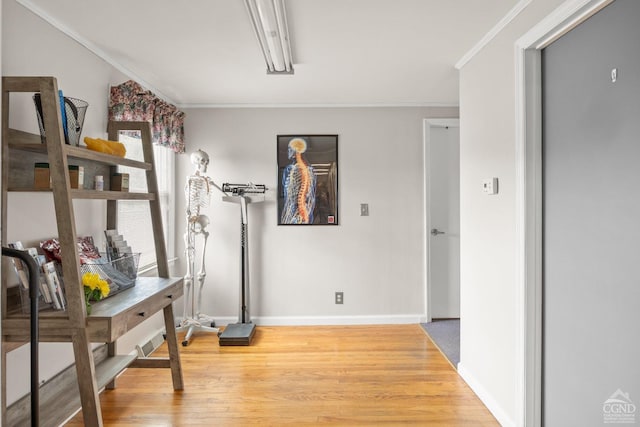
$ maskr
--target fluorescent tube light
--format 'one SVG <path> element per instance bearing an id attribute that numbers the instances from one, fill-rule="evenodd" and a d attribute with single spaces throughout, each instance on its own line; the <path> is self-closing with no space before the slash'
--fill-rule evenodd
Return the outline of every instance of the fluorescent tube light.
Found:
<path id="1" fill-rule="evenodd" d="M 267 65 L 267 74 L 293 74 L 293 64 L 291 52 L 284 0 L 244 0 L 246 4 L 256 36 L 258 40 Z"/>

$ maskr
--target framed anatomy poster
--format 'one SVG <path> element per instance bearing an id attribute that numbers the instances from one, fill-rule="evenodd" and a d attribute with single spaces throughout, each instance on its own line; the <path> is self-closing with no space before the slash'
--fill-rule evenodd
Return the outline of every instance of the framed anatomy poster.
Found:
<path id="1" fill-rule="evenodd" d="M 278 188 L 278 225 L 337 225 L 339 221 L 338 212 L 338 135 L 277 135 Z"/>

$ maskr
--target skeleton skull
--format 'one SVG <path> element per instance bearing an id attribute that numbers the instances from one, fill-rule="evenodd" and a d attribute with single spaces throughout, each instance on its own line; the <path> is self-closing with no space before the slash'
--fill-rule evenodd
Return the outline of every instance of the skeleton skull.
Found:
<path id="1" fill-rule="evenodd" d="M 201 173 L 206 173 L 209 162 L 209 157 L 207 153 L 201 150 L 197 150 L 191 154 L 191 163 L 196 166 L 197 171 Z"/>

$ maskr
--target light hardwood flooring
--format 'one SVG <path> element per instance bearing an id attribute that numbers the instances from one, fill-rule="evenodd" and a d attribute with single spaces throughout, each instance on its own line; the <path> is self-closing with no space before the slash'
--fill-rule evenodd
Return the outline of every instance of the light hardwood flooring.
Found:
<path id="1" fill-rule="evenodd" d="M 497 422 L 418 325 L 375 325 L 360 326 L 258 327 L 252 345 L 239 347 L 219 347 L 216 334 L 196 333 L 189 346 L 180 348 L 184 377 L 185 391 L 173 392 L 169 370 L 164 369 L 127 369 L 118 380 L 117 389 L 104 391 L 101 395 L 104 426 L 249 426 L 260 425 L 283 426 L 342 425 L 498 426 Z M 77 414 L 66 426 L 82 426 L 82 414 Z M 154 355 L 167 354 L 165 344 Z"/>

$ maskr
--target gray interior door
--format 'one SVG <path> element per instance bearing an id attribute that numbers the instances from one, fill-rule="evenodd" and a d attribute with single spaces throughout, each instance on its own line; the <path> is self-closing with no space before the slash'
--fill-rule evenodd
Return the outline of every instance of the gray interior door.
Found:
<path id="1" fill-rule="evenodd" d="M 545 426 L 600 426 L 606 423 L 624 421 L 640 425 L 640 0 L 617 0 L 551 45 L 543 51 L 543 300 L 543 418 Z"/>

